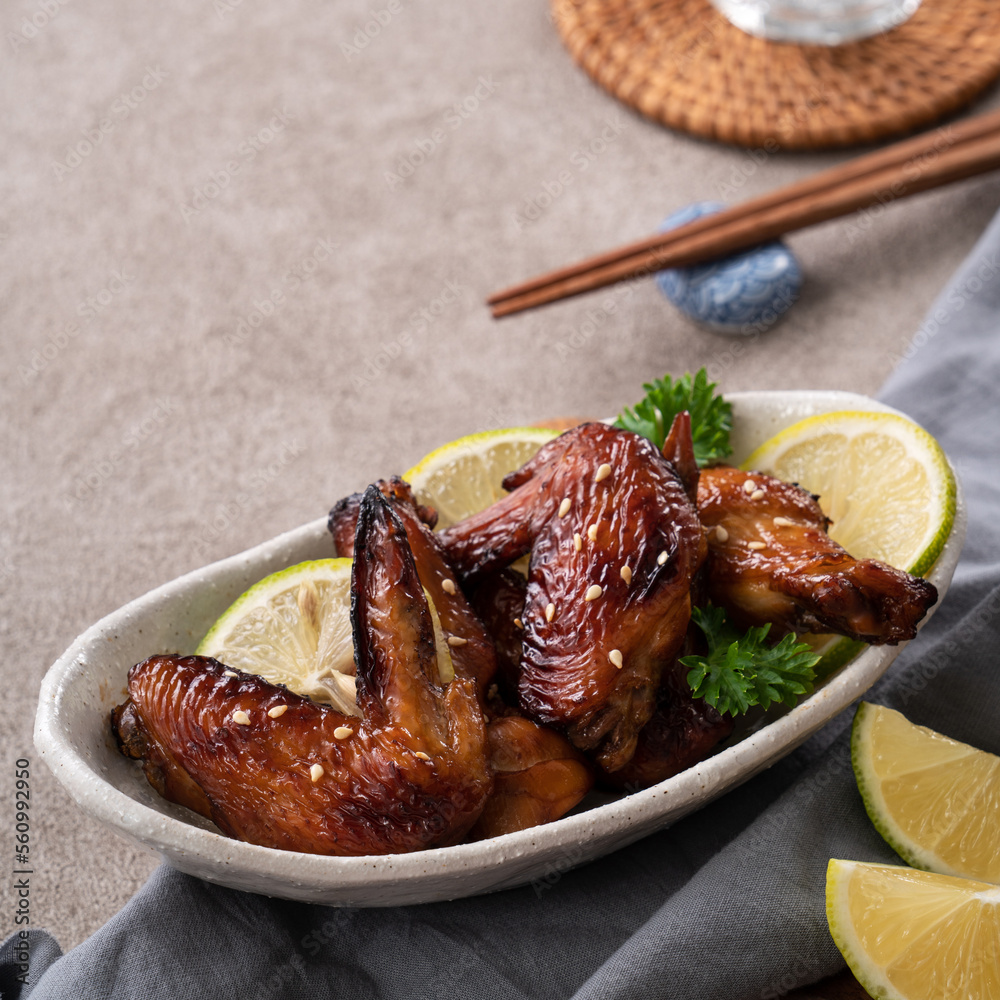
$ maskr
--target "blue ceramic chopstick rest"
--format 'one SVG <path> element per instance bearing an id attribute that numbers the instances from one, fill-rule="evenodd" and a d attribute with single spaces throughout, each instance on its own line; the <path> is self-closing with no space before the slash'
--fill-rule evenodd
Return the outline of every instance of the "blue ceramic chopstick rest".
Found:
<path id="1" fill-rule="evenodd" d="M 665 296 L 679 309 L 695 321 L 716 331 L 732 335 L 752 335 L 770 327 L 787 311 L 797 298 L 802 284 L 802 272 L 794 256 L 780 240 L 708 264 L 659 271 L 656 276 L 657 284 Z M 724 209 L 724 205 L 717 202 L 698 202 L 672 213 L 661 224 L 660 231 L 666 231 Z"/>

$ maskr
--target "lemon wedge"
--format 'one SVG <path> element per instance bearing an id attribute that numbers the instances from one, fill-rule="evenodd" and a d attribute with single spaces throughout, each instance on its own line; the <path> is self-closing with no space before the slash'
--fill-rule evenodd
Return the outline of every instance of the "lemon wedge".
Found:
<path id="1" fill-rule="evenodd" d="M 339 558 L 305 562 L 269 575 L 245 592 L 214 624 L 196 650 L 196 655 L 211 656 L 229 667 L 260 676 L 272 684 L 283 685 L 299 695 L 330 705 L 344 713 L 361 716 L 356 701 L 354 650 L 350 617 L 351 559 Z M 434 635 L 439 681 L 449 683 L 456 673 L 435 605 L 425 589 Z"/>
<path id="2" fill-rule="evenodd" d="M 198 647 L 196 654 L 213 657 L 229 667 L 260 676 L 271 683 L 284 685 L 296 693 L 331 705 L 348 714 L 359 714 L 355 699 L 354 658 L 350 616 L 351 559 L 327 559 L 302 563 L 266 577 L 241 595 L 212 627 Z"/>
<path id="3" fill-rule="evenodd" d="M 954 525 L 956 484 L 946 457 L 934 438 L 915 423 L 897 414 L 880 412 L 840 411 L 817 415 L 798 422 L 765 442 L 751 454 L 741 468 L 760 471 L 799 485 L 819 496 L 819 505 L 832 521 L 830 536 L 857 559 L 872 558 L 919 576 L 929 570 L 937 559 Z"/>
<path id="4" fill-rule="evenodd" d="M 826 889 L 827 918 L 831 935 L 858 981 L 872 996 L 889 1000 L 992 1000 L 1000 995 L 1000 888 L 990 884 L 906 868 L 833 859 L 829 862 Z"/>
<path id="5" fill-rule="evenodd" d="M 486 508 L 505 494 L 501 484 L 507 474 L 519 468 L 533 456 L 541 446 L 557 436 L 557 432 L 538 427 L 519 427 L 472 434 L 446 444 L 431 452 L 402 476 L 413 488 L 416 499 L 421 503 L 433 506 L 438 512 L 438 529 L 444 528 Z"/>
<path id="6" fill-rule="evenodd" d="M 900 712 L 863 702 L 856 712 L 852 733 L 852 761 L 858 786 L 871 820 L 885 839 L 904 860 L 918 868 L 1000 884 L 1000 758 L 909 722 Z"/>
<path id="7" fill-rule="evenodd" d="M 823 512 L 832 520 L 829 535 L 856 559 L 873 558 L 916 575 L 924 575 L 936 562 L 952 530 L 956 507 L 956 483 L 947 459 L 935 439 L 917 424 L 897 414 L 881 412 L 839 411 L 806 418 L 780 432 L 756 449 L 743 464 L 742 469 L 760 471 L 797 484 L 817 495 Z M 823 656 L 816 668 L 818 678 L 832 674 L 864 648 L 863 643 L 840 636 L 808 635 L 801 637 Z"/>

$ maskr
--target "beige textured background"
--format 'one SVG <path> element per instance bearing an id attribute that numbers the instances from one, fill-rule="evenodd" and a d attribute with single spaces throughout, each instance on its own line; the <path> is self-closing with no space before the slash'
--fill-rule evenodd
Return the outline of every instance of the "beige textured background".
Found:
<path id="1" fill-rule="evenodd" d="M 172 4 L 124 5 L 107 0 L 19 0 L 0 12 L 4 122 L 0 208 L 2 359 L 0 572 L 3 698 L 0 850 L 12 849 L 12 762 L 23 754 L 33 760 L 34 869 L 32 920 L 70 947 L 95 930 L 140 886 L 156 860 L 88 821 L 35 758 L 30 737 L 37 689 L 46 667 L 88 624 L 155 585 L 320 515 L 341 495 L 408 466 L 434 445 L 467 432 L 561 414 L 607 414 L 634 400 L 648 377 L 705 366 L 728 388 L 833 387 L 875 392 L 920 321 L 924 310 L 1000 204 L 1000 178 L 985 178 L 792 238 L 809 278 L 804 297 L 784 324 L 733 353 L 733 341 L 691 327 L 646 282 L 594 331 L 585 321 L 595 302 L 586 298 L 496 324 L 481 304 L 484 295 L 516 279 L 650 232 L 667 211 L 705 197 L 739 200 L 797 178 L 845 155 L 762 158 L 669 133 L 622 110 L 572 65 L 550 25 L 544 0 L 472 3 L 456 0 L 369 0 L 176 0 Z M 565 170 L 572 180 L 532 222 L 518 219 Z M 432 153 L 400 183 L 385 176 L 422 145 Z M 374 10 L 384 21 L 364 49 L 347 50 Z M 243 326 L 258 303 L 273 296 L 274 307 L 260 324 Z M 0 935 L 12 929 L 7 903 L 0 912 Z M 41 25 L 29 39 L 20 30 L 32 15 Z"/>

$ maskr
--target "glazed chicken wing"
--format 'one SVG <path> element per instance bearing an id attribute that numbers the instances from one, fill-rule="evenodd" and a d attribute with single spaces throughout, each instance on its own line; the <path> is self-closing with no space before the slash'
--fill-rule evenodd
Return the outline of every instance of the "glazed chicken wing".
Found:
<path id="1" fill-rule="evenodd" d="M 353 558 L 357 522 L 364 493 L 353 493 L 339 500 L 330 511 L 328 517 L 328 528 L 332 537 L 337 557 Z M 437 523 L 438 515 L 434 508 L 418 504 L 415 499 L 410 484 L 397 475 L 388 480 L 382 480 L 375 484 L 385 496 L 411 508 L 420 522 L 432 530 Z"/>
<path id="2" fill-rule="evenodd" d="M 134 666 L 129 675 L 129 700 L 113 712 L 113 725 L 126 755 L 142 758 L 148 779 L 160 793 L 212 818 L 226 834 L 264 846 L 321 854 L 356 855 L 408 852 L 458 842 L 477 819 L 492 787 L 484 723 L 472 680 L 459 677 L 444 685 L 438 673 L 431 616 L 402 524 L 380 492 L 372 486 L 360 504 L 351 609 L 357 664 L 357 696 L 361 720 L 205 658 L 158 656 Z"/>
<path id="3" fill-rule="evenodd" d="M 376 484 L 404 526 L 422 587 L 430 594 L 449 644 L 450 653 L 456 676 L 474 679 L 487 719 L 487 749 L 491 771 L 495 774 L 494 788 L 470 836 L 477 840 L 555 820 L 579 802 L 594 783 L 590 767 L 563 737 L 528 720 L 510 716 L 514 710 L 505 705 L 491 684 L 498 664 L 492 636 L 464 595 L 428 526 L 427 509 L 415 504 L 409 485 L 397 477 Z M 331 512 L 329 526 L 335 539 L 348 537 L 348 527 L 353 532 L 360 504 L 359 494 L 340 501 Z M 523 607 L 524 584 L 500 605 L 513 609 L 518 593 Z M 345 544 L 340 542 L 337 553 L 345 555 Z M 508 574 L 496 574 L 509 582 Z"/>
<path id="4" fill-rule="evenodd" d="M 430 529 L 436 520 L 436 512 L 415 502 L 410 485 L 398 477 L 375 484 L 399 519 L 405 532 L 420 582 L 430 596 L 449 645 L 449 650 L 457 675 L 475 680 L 481 703 L 485 705 L 487 691 L 496 673 L 497 661 L 494 643 L 462 591 L 455 575 L 446 560 L 437 538 Z M 348 557 L 354 554 L 353 544 L 362 494 L 354 494 L 338 502 L 331 511 L 328 523 L 339 556 Z M 352 539 L 350 546 L 344 541 L 348 536 Z"/>
<path id="5" fill-rule="evenodd" d="M 509 568 L 485 576 L 475 587 L 470 595 L 472 605 L 494 642 L 497 659 L 496 680 L 500 696 L 511 705 L 517 704 L 524 629 L 523 618 L 527 587 L 526 578 L 515 570 Z"/>
<path id="6" fill-rule="evenodd" d="M 733 621 L 743 628 L 773 622 L 776 636 L 787 631 L 831 631 L 870 643 L 892 644 L 915 637 L 917 625 L 938 597 L 933 584 L 875 560 L 855 560 L 827 534 L 828 521 L 813 496 L 797 486 L 760 473 L 746 473 L 726 465 L 702 470 L 698 488 L 698 512 L 708 531 L 707 592 L 712 602 L 726 609 Z"/>
<path id="7" fill-rule="evenodd" d="M 652 716 L 661 669 L 672 661 L 684 637 L 690 615 L 690 584 L 705 555 L 703 531 L 680 474 L 646 438 L 593 422 L 565 432 L 503 483 L 512 492 L 485 511 L 441 532 L 446 555 L 458 573 L 473 579 L 531 550 L 530 568 L 523 617 L 524 633 L 519 685 L 520 705 L 531 717 L 562 729 L 577 748 L 591 751 L 608 772 L 622 767 L 633 755 L 639 730 Z M 690 485 L 697 471 L 684 476 Z"/>

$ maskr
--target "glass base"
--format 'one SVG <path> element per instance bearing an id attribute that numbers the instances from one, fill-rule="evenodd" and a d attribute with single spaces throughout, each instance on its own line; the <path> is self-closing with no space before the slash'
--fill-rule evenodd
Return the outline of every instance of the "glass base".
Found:
<path id="1" fill-rule="evenodd" d="M 751 34 L 772 40 L 808 44 L 836 45 L 886 32 L 907 20 L 919 7 L 921 0 L 711 0 L 712 4 L 734 25 Z"/>

